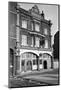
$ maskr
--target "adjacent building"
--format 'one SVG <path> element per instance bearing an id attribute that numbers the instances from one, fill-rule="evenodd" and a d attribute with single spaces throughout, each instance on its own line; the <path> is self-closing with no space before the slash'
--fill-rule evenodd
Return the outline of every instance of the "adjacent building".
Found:
<path id="1" fill-rule="evenodd" d="M 53 55 L 55 60 L 58 59 L 59 61 L 59 32 L 58 30 L 54 36 L 54 40 L 53 51 Z"/>
<path id="2" fill-rule="evenodd" d="M 54 62 L 54 66 L 53 64 L 54 68 L 59 68 L 59 32 L 58 30 L 54 36 L 54 40 L 53 51 L 53 57 L 54 61 L 53 59 Z"/>
<path id="3" fill-rule="evenodd" d="M 43 69 L 49 69 L 53 68 L 52 50 L 51 45 L 51 26 L 52 24 L 50 20 L 46 20 L 45 17 L 45 15 L 43 11 L 40 12 L 37 5 L 35 5 L 30 9 L 28 11 L 20 7 L 18 3 L 10 2 L 9 3 L 9 72 L 10 74 L 8 75 L 12 76 L 15 75 L 19 75 L 23 72 L 24 73 L 30 71 L 34 71 L 35 69 L 35 71 Z"/>

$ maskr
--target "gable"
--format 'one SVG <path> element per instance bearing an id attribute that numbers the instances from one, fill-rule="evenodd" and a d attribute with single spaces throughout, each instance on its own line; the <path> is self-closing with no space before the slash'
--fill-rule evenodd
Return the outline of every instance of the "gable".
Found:
<path id="1" fill-rule="evenodd" d="M 37 5 L 35 5 L 28 11 L 33 12 L 37 14 L 39 14 L 39 10 Z"/>

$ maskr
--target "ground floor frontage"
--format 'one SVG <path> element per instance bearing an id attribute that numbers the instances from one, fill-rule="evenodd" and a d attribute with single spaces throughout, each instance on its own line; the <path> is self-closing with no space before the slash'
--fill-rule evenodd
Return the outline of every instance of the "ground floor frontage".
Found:
<path id="1" fill-rule="evenodd" d="M 23 72 L 33 70 L 48 69 L 51 68 L 51 56 L 47 54 L 40 54 L 39 58 L 36 54 L 28 52 L 24 52 L 26 53 L 21 54 L 20 59 L 20 71 Z"/>
<path id="2" fill-rule="evenodd" d="M 31 50 L 27 49 L 29 50 L 25 49 L 20 49 L 19 56 L 17 55 L 16 54 L 14 58 L 14 52 L 11 48 L 10 50 L 10 74 L 12 75 L 19 74 L 23 72 L 25 73 L 26 72 L 33 71 L 37 71 L 43 69 L 52 69 L 53 67 L 53 63 L 52 52 L 50 51 L 41 51 L 35 50 Z"/>

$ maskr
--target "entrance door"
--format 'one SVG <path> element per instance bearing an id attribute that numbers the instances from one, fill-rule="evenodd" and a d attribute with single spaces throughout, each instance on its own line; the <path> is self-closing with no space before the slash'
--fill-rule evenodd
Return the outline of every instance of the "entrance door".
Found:
<path id="1" fill-rule="evenodd" d="M 44 63 L 44 69 L 47 69 L 47 61 L 44 61 L 43 65 Z"/>
<path id="2" fill-rule="evenodd" d="M 31 61 L 27 61 L 27 70 L 30 70 L 28 71 L 32 70 L 32 62 Z"/>

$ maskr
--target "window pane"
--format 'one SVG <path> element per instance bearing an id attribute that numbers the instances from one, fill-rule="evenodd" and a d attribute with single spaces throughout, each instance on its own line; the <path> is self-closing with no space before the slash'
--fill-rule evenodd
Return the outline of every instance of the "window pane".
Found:
<path id="1" fill-rule="evenodd" d="M 33 60 L 33 65 L 36 65 L 36 60 Z"/>
<path id="2" fill-rule="evenodd" d="M 46 27 L 44 30 L 44 34 L 48 35 L 46 34 L 48 34 Z"/>
<path id="3" fill-rule="evenodd" d="M 27 43 L 29 46 L 32 45 L 32 37 L 31 36 L 27 36 Z"/>
<path id="4" fill-rule="evenodd" d="M 37 37 L 35 37 L 35 47 L 39 47 L 39 40 L 41 40 Z"/>
<path id="5" fill-rule="evenodd" d="M 22 26 L 23 28 L 27 28 L 27 21 L 26 20 L 22 20 Z"/>
<path id="6" fill-rule="evenodd" d="M 31 23 L 31 29 L 33 32 L 33 23 Z"/>
<path id="7" fill-rule="evenodd" d="M 27 36 L 26 35 L 22 35 L 22 40 L 21 44 L 25 46 L 26 44 L 27 46 Z"/>
<path id="8" fill-rule="evenodd" d="M 32 42 L 31 46 L 33 47 L 33 42 L 34 44 L 33 36 L 32 38 Z"/>
<path id="9" fill-rule="evenodd" d="M 35 24 L 35 31 L 39 31 L 39 25 L 37 24 Z"/>
<path id="10" fill-rule="evenodd" d="M 35 65 L 35 60 L 33 60 L 33 65 Z"/>
<path id="11" fill-rule="evenodd" d="M 25 62 L 23 59 L 21 65 L 24 66 Z"/>
<path id="12" fill-rule="evenodd" d="M 40 46 L 44 44 L 44 40 L 40 40 Z"/>
<path id="13" fill-rule="evenodd" d="M 48 48 L 48 40 L 45 40 L 45 48 Z"/>
<path id="14" fill-rule="evenodd" d="M 40 60 L 40 64 L 42 64 L 42 60 Z"/>

